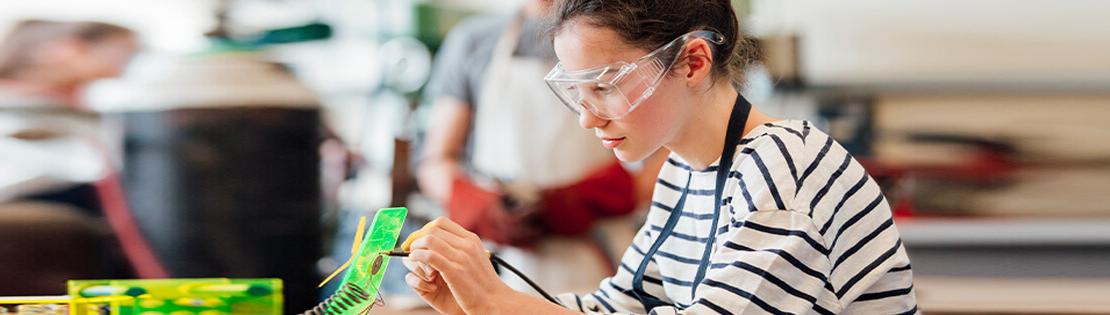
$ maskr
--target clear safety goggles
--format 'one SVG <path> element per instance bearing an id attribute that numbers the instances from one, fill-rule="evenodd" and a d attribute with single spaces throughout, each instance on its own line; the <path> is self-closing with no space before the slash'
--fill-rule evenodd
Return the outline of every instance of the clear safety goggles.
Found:
<path id="1" fill-rule="evenodd" d="M 619 119 L 629 114 L 646 99 L 650 97 L 667 73 L 674 65 L 687 42 L 698 37 L 718 45 L 724 44 L 724 36 L 718 33 L 709 31 L 694 31 L 684 35 L 633 62 L 622 61 L 589 69 L 575 70 L 566 70 L 562 63 L 557 64 L 544 79 L 547 84 L 565 106 L 580 116 L 583 108 L 601 119 L 610 120 Z"/>

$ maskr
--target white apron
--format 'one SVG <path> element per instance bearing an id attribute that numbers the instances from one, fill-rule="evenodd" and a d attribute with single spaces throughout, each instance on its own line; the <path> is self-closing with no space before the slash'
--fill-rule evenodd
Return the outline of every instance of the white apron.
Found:
<path id="1" fill-rule="evenodd" d="M 493 52 L 474 116 L 472 163 L 478 173 L 499 180 L 514 198 L 526 202 L 534 202 L 537 192 L 545 188 L 556 188 L 574 183 L 600 167 L 615 161 L 613 154 L 604 148 L 592 132 L 578 126 L 577 117 L 565 108 L 542 80 L 554 64 L 535 58 L 521 58 L 513 55 L 519 41 L 522 18 L 518 16 L 501 35 Z"/>
<path id="2" fill-rule="evenodd" d="M 523 17 L 518 15 L 503 32 L 494 50 L 475 112 L 473 138 L 474 144 L 472 157 L 475 170 L 500 182 L 506 193 L 518 200 L 527 203 L 535 202 L 540 190 L 568 185 L 586 177 L 590 172 L 616 160 L 613 154 L 603 147 L 591 131 L 578 127 L 576 116 L 566 109 L 545 84 L 543 78 L 554 65 L 535 58 L 521 58 L 513 55 L 520 37 Z M 593 244 L 585 238 L 546 237 L 538 243 L 535 250 L 530 251 L 509 247 L 498 248 L 500 255 L 552 293 L 596 289 L 598 281 L 608 275 L 610 266 L 604 266 L 604 259 L 598 259 Z M 526 284 L 511 276 L 506 276 L 506 282 L 519 290 L 531 293 Z"/>

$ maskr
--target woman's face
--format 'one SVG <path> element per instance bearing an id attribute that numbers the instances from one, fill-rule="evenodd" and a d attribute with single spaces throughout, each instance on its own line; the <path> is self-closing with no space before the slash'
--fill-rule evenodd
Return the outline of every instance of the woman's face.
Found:
<path id="1" fill-rule="evenodd" d="M 132 58 L 138 51 L 138 46 L 136 38 L 130 34 L 118 34 L 93 43 L 87 43 L 78 67 L 81 71 L 80 75 L 82 80 L 89 81 L 105 78 L 110 78 L 119 76 L 124 70 Z"/>
<path id="2" fill-rule="evenodd" d="M 83 85 L 99 79 L 111 78 L 120 76 L 139 49 L 136 37 L 131 34 L 115 34 L 93 41 L 86 41 L 78 39 L 65 39 L 44 48 L 45 54 L 52 56 L 47 61 L 56 73 L 62 74 L 67 81 L 63 84 Z"/>
<path id="3" fill-rule="evenodd" d="M 660 84 L 653 95 L 644 101 L 629 114 L 619 119 L 609 120 L 602 119 L 585 110 L 580 110 L 579 123 L 584 128 L 594 130 L 602 145 L 612 150 L 620 160 L 628 162 L 643 160 L 670 141 L 681 127 L 681 123 L 687 120 L 682 100 L 686 89 L 682 79 L 668 74 Z M 560 61 L 567 70 L 587 69 L 620 61 L 633 62 L 650 52 L 624 43 L 617 33 L 607 28 L 594 26 L 580 21 L 571 21 L 554 37 L 554 48 Z"/>

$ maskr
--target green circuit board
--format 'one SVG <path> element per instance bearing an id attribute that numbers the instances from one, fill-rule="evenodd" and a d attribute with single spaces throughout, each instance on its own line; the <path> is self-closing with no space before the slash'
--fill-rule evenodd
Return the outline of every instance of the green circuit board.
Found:
<path id="1" fill-rule="evenodd" d="M 361 313 L 378 299 L 380 285 L 391 257 L 381 253 L 393 250 L 397 244 L 403 223 L 407 215 L 407 208 L 386 208 L 378 211 L 360 245 L 351 261 L 351 265 L 340 283 L 340 289 L 345 285 L 356 285 L 370 297 L 366 301 L 358 301 L 355 307 L 341 308 L 329 308 L 327 314 L 338 315 L 353 315 Z"/>

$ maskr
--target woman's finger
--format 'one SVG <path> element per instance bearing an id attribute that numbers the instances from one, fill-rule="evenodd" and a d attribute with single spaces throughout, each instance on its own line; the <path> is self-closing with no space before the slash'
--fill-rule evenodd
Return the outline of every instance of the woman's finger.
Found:
<path id="1" fill-rule="evenodd" d="M 407 258 L 402 259 L 402 262 L 405 266 L 409 270 L 418 277 L 425 281 L 434 281 L 439 273 L 425 263 L 415 261 L 406 257 Z"/>
<path id="2" fill-rule="evenodd" d="M 474 241 L 480 241 L 477 235 L 467 230 L 445 217 L 440 217 L 427 224 L 420 229 L 410 234 L 401 245 L 402 250 L 411 250 L 412 244 L 417 240 L 427 235 L 432 234 L 436 231 L 443 231 L 451 234 L 459 238 Z"/>
<path id="3" fill-rule="evenodd" d="M 459 239 L 453 235 L 441 231 L 422 238 L 413 243 L 413 249 L 424 249 L 436 252 L 458 265 L 467 266 L 473 266 L 484 263 L 488 258 L 488 252 L 477 242 Z"/>
<path id="4" fill-rule="evenodd" d="M 407 269 L 411 271 L 420 274 L 427 275 L 431 275 L 435 272 L 430 266 L 425 263 L 409 258 L 409 257 L 402 258 L 402 262 Z"/>
<path id="5" fill-rule="evenodd" d="M 427 249 L 414 249 L 409 256 L 413 260 L 427 264 L 440 273 L 446 275 L 443 273 L 457 271 L 461 269 L 457 263 L 448 259 L 436 251 Z"/>
<path id="6" fill-rule="evenodd" d="M 428 249 L 447 254 L 449 258 L 453 256 L 453 252 L 473 246 L 472 243 L 458 237 L 445 231 L 439 230 L 435 230 L 412 243 L 412 249 Z"/>
<path id="7" fill-rule="evenodd" d="M 410 249 L 417 248 L 428 249 L 439 252 L 449 259 L 460 263 L 469 262 L 473 263 L 473 259 L 479 258 L 483 261 L 488 258 L 483 254 L 487 252 L 480 242 L 476 237 L 472 239 L 464 239 L 443 230 L 437 229 L 413 242 Z"/>
<path id="8" fill-rule="evenodd" d="M 421 295 L 427 295 L 436 291 L 437 290 L 437 286 L 434 282 L 424 281 L 414 274 L 410 273 L 405 275 L 405 281 L 410 287 L 416 291 Z"/>
<path id="9" fill-rule="evenodd" d="M 414 272 L 419 268 L 421 263 L 414 260 L 408 257 L 405 257 L 401 259 L 402 263 L 406 268 L 407 269 Z"/>
<path id="10" fill-rule="evenodd" d="M 454 235 L 460 238 L 470 240 L 476 240 L 478 239 L 477 235 L 467 230 L 453 221 L 445 217 L 439 217 L 431 222 L 429 225 L 437 227 Z"/>

